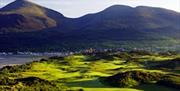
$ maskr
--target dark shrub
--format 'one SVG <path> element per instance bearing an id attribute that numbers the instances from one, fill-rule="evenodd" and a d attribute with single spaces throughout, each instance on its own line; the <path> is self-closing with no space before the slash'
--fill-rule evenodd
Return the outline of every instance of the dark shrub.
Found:
<path id="1" fill-rule="evenodd" d="M 21 65 L 9 66 L 6 66 L 0 69 L 1 72 L 4 73 L 11 73 L 20 72 L 24 72 L 26 70 L 31 68 L 31 64 L 25 64 Z"/>
<path id="2" fill-rule="evenodd" d="M 39 62 L 45 62 L 49 60 L 43 58 L 39 60 L 41 61 Z"/>
<path id="3" fill-rule="evenodd" d="M 6 76 L 1 76 L 0 74 L 0 85 L 14 85 L 18 83 L 14 80 L 12 79 L 10 79 Z"/>
<path id="4" fill-rule="evenodd" d="M 54 57 L 50 57 L 49 59 L 53 59 L 60 60 L 64 60 L 64 57 L 56 56 L 52 56 Z"/>
<path id="5" fill-rule="evenodd" d="M 38 84 L 45 85 L 54 85 L 54 84 L 46 80 L 38 78 L 39 77 L 26 77 L 28 78 L 24 78 L 16 79 L 17 82 L 21 82 L 25 85 L 31 86 L 32 85 Z"/>

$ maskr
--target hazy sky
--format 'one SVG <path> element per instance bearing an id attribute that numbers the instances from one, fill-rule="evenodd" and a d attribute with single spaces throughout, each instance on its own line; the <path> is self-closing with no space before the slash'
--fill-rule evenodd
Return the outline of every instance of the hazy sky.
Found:
<path id="1" fill-rule="evenodd" d="M 88 13 L 94 13 L 102 10 L 110 6 L 115 4 L 128 5 L 133 7 L 138 6 L 147 6 L 160 7 L 169 9 L 174 10 L 180 12 L 180 0 L 29 0 L 41 5 L 55 10 L 58 11 L 64 15 L 68 17 L 79 17 L 84 15 Z M 13 1 L 15 0 L 0 0 L 0 8 Z"/>

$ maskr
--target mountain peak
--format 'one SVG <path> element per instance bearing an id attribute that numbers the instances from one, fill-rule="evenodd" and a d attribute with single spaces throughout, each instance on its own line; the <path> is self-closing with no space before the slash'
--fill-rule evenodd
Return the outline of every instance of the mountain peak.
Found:
<path id="1" fill-rule="evenodd" d="M 17 1 L 22 2 L 29 2 L 29 0 L 15 0 L 17 3 Z"/>
<path id="2" fill-rule="evenodd" d="M 2 18 L 1 20 L 3 19 L 5 21 L 8 19 L 10 20 L 8 21 L 14 21 L 13 25 L 12 22 L 6 22 L 8 23 L 5 25 L 12 24 L 8 26 L 10 27 L 12 26 L 16 26 L 15 29 L 15 30 L 27 31 L 41 30 L 44 29 L 54 27 L 57 25 L 56 19 L 54 19 L 54 16 L 60 17 L 62 15 L 54 11 L 39 5 L 32 2 L 28 0 L 17 0 L 13 2 L 0 9 L 0 17 L 5 17 L 4 19 Z M 6 26 L 1 25 L 0 28 L 0 30 Z M 48 13 L 52 12 L 51 13 L 55 12 L 56 15 L 50 14 Z M 7 17 L 17 17 L 15 18 L 9 18 Z M 6 31 L 9 31 L 11 29 L 6 29 Z M 6 17 L 7 19 L 5 19 Z"/>
<path id="3" fill-rule="evenodd" d="M 15 1 L 9 4 L 2 8 L 1 7 L 1 11 L 10 11 L 19 9 L 24 7 L 37 6 L 38 6 L 38 5 L 28 0 L 15 0 Z"/>
<path id="4" fill-rule="evenodd" d="M 127 8 L 132 8 L 132 7 L 125 5 L 115 5 L 111 6 L 107 9 L 114 9 Z"/>
<path id="5" fill-rule="evenodd" d="M 25 4 L 30 3 L 32 4 L 33 3 L 29 0 L 15 0 L 15 2 L 23 3 L 27 3 Z"/>
<path id="6" fill-rule="evenodd" d="M 130 9 L 134 8 L 129 6 L 123 5 L 114 5 L 112 6 L 109 7 L 105 9 L 107 10 L 110 11 L 117 11 L 129 9 Z"/>
<path id="7" fill-rule="evenodd" d="M 103 11 L 101 12 L 112 14 L 112 13 L 115 14 L 119 14 L 133 11 L 133 7 L 128 6 L 124 5 L 114 5 L 112 6 L 111 6 L 107 8 Z"/>

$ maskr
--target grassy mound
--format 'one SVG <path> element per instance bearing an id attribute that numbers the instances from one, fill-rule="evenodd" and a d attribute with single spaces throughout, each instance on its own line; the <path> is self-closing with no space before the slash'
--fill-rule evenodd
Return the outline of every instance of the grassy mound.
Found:
<path id="1" fill-rule="evenodd" d="M 115 75 L 105 78 L 104 81 L 113 86 L 120 87 L 131 87 L 136 86 L 140 84 L 147 83 L 153 83 L 151 82 L 156 81 L 161 80 L 159 79 L 163 76 L 162 75 L 161 73 L 151 72 L 135 71 L 126 71 L 128 72 L 119 73 Z"/>
<path id="2" fill-rule="evenodd" d="M 0 80 L 0 85 L 2 85 L 1 87 L 2 91 L 62 91 L 67 87 L 60 86 L 55 83 L 49 81 L 36 77 L 31 77 L 16 79 L 11 79 L 7 77 L 2 77 L 1 75 Z M 5 87 L 2 87 L 3 86 Z"/>

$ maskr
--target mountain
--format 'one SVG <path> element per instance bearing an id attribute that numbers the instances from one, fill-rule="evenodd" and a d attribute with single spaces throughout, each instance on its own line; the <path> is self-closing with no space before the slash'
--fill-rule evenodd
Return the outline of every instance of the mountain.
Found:
<path id="1" fill-rule="evenodd" d="M 0 31 L 1 33 L 6 32 L 29 32 L 37 30 L 41 30 L 49 28 L 56 27 L 58 24 L 60 19 L 64 19 L 65 17 L 61 14 L 57 12 L 46 8 L 38 5 L 27 0 L 17 0 L 0 9 Z"/>
<path id="2" fill-rule="evenodd" d="M 26 0 L 16 0 L 16 1 L 6 6 L 0 10 L 0 32 L 1 30 L 0 39 L 0 51 L 57 51 L 78 50 L 90 48 L 138 48 L 143 49 L 147 48 L 160 49 L 172 49 L 177 50 L 180 46 L 180 13 L 170 10 L 160 8 L 141 6 L 135 8 L 127 6 L 119 5 L 115 5 L 108 8 L 100 12 L 93 14 L 89 14 L 79 18 L 73 18 L 73 19 L 65 17 L 61 14 L 57 12 L 38 5 L 30 2 Z"/>
<path id="3" fill-rule="evenodd" d="M 76 25 L 81 25 L 85 26 L 81 29 L 84 30 L 92 31 L 95 30 L 95 31 L 100 30 L 104 31 L 107 30 L 119 30 L 117 31 L 119 32 L 123 32 L 123 30 L 134 30 L 132 31 L 125 31 L 128 32 L 134 32 L 139 34 L 138 32 L 144 33 L 147 32 L 154 32 L 157 34 L 158 32 L 162 33 L 162 32 L 166 33 L 167 32 L 169 36 L 169 32 L 174 33 L 171 35 L 175 36 L 173 35 L 178 32 L 179 34 L 180 25 L 179 27 L 180 17 L 180 13 L 175 12 L 173 11 L 160 8 L 156 8 L 150 7 L 141 6 L 134 8 L 128 6 L 116 5 L 105 9 L 105 10 L 95 14 L 89 15 L 87 15 L 76 20 L 78 21 L 75 22 L 80 22 L 80 23 Z M 117 33 L 120 34 L 122 34 L 121 33 Z"/>

